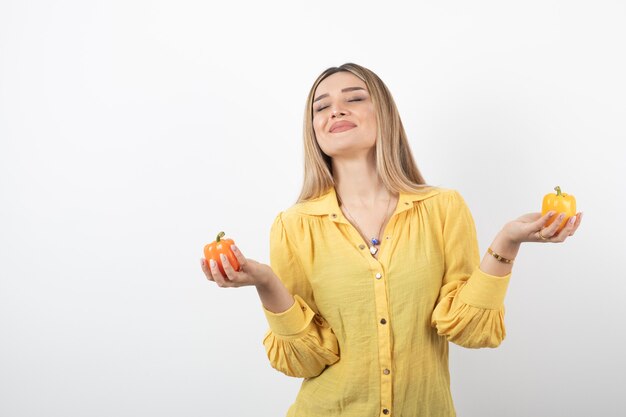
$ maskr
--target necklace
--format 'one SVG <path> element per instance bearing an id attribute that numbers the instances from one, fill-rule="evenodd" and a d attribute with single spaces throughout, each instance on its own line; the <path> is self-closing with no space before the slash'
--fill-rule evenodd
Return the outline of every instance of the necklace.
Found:
<path id="1" fill-rule="evenodd" d="M 369 243 L 370 241 L 369 249 L 371 254 L 374 255 L 380 250 L 375 246 L 380 245 L 380 241 L 379 236 L 380 238 L 382 232 L 382 228 L 385 223 L 387 219 L 387 213 L 388 213 L 391 200 L 391 196 L 388 201 L 387 207 L 377 236 L 370 238 Z M 361 236 L 365 238 L 365 235 L 360 228 L 354 218 L 349 212 L 346 206 L 342 204 L 346 211 L 346 213 L 350 218 L 354 224 L 361 235 Z M 340 204 L 342 199 L 339 196 Z"/>

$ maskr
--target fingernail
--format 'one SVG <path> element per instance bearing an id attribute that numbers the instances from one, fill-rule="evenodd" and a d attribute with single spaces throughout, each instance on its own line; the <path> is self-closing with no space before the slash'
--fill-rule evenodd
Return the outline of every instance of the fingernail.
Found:
<path id="1" fill-rule="evenodd" d="M 572 216 L 569 221 L 570 224 L 574 224 L 574 223 L 576 220 L 576 216 Z"/>
<path id="2" fill-rule="evenodd" d="M 227 258 L 226 257 L 224 254 L 220 254 L 220 258 L 222 261 L 226 261 Z"/>
<path id="3" fill-rule="evenodd" d="M 549 217 L 553 216 L 555 213 L 554 211 L 549 211 L 548 214 Z"/>
<path id="4" fill-rule="evenodd" d="M 216 266 L 216 262 L 212 259 L 210 261 L 210 265 L 212 268 Z"/>
<path id="5" fill-rule="evenodd" d="M 232 245 L 230 246 L 233 251 L 237 251 L 239 249 L 234 245 Z"/>

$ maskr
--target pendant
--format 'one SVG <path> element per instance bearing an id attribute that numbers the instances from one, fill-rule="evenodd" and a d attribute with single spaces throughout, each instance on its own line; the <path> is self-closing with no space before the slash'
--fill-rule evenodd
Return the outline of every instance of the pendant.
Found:
<path id="1" fill-rule="evenodd" d="M 378 248 L 377 248 L 374 246 L 380 244 L 380 241 L 376 238 L 371 238 L 371 243 L 370 248 L 369 248 L 372 255 L 374 255 L 378 252 Z"/>

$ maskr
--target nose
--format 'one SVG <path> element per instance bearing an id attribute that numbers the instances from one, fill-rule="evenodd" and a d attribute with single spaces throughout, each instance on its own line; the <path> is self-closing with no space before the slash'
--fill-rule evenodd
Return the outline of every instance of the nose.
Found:
<path id="1" fill-rule="evenodd" d="M 332 110 L 331 116 L 335 118 L 339 116 L 339 115 L 343 116 L 347 113 L 345 111 L 341 109 L 336 108 Z"/>

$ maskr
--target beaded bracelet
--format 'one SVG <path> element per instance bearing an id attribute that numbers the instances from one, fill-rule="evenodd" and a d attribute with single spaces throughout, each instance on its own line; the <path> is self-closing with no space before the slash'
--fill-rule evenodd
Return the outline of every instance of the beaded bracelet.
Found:
<path id="1" fill-rule="evenodd" d="M 499 261 L 503 263 L 507 263 L 508 264 L 513 263 L 514 259 L 509 259 L 505 258 L 500 255 L 496 253 L 489 247 L 488 249 L 488 253 L 492 255 Z"/>

